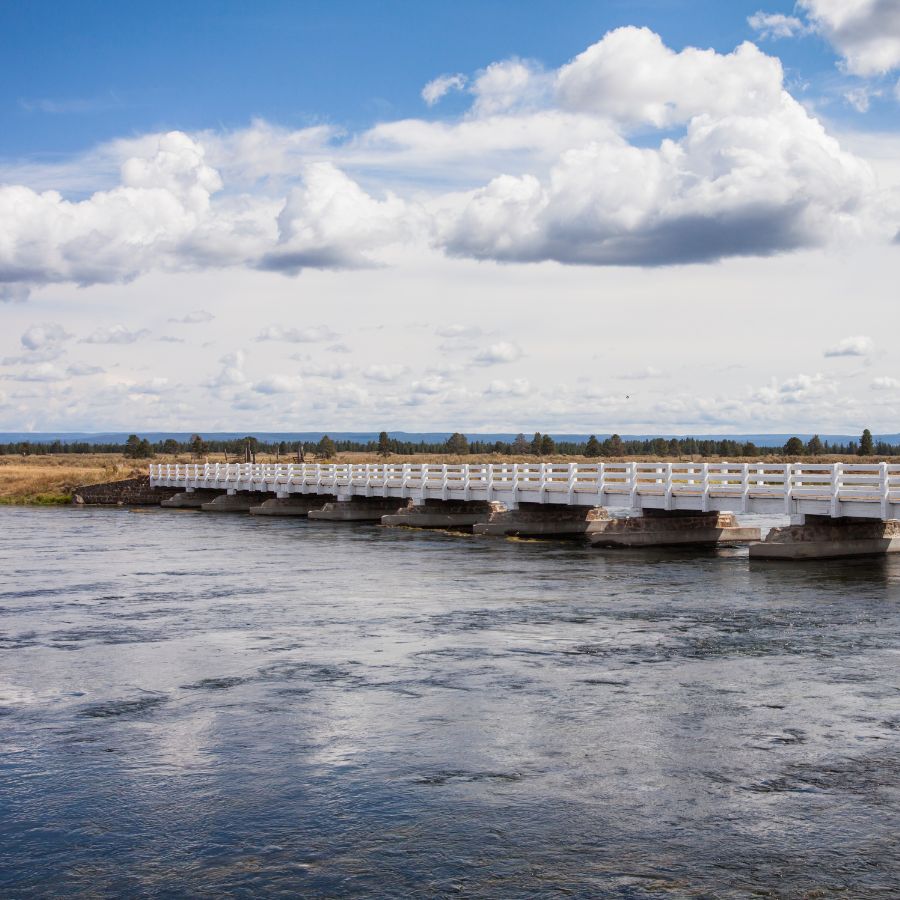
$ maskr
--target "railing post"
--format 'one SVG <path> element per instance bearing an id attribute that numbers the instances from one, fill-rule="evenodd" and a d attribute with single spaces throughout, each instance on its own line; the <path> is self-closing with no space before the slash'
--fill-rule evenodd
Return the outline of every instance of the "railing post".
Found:
<path id="1" fill-rule="evenodd" d="M 881 497 L 881 519 L 886 522 L 889 518 L 889 488 L 890 484 L 888 462 L 881 462 L 879 468 L 879 482 Z"/>
<path id="2" fill-rule="evenodd" d="M 665 494 L 665 508 L 667 511 L 672 509 L 673 497 L 672 463 L 665 463 L 665 470 L 664 486 Z"/>
<path id="3" fill-rule="evenodd" d="M 836 518 L 840 517 L 840 490 L 842 486 L 843 463 L 835 463 L 832 469 L 831 478 L 831 495 L 830 514 L 832 518 Z"/>

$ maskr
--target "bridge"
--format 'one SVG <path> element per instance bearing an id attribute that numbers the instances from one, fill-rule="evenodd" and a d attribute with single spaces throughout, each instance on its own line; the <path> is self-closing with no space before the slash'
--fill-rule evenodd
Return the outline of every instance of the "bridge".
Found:
<path id="1" fill-rule="evenodd" d="M 900 548 L 900 465 L 884 463 L 835 464 L 795 463 L 596 462 L 590 463 L 409 464 L 388 462 L 355 464 L 151 464 L 150 485 L 184 491 L 167 505 L 256 512 L 260 514 L 302 514 L 314 519 L 366 520 L 426 527 L 460 527 L 484 533 L 519 534 L 586 534 L 595 544 L 717 543 L 734 540 L 759 541 L 758 529 L 740 529 L 735 514 L 772 514 L 790 517 L 792 525 L 750 549 L 755 556 L 844 555 L 860 552 L 891 552 Z M 631 510 L 639 514 L 627 519 L 609 519 L 606 509 Z"/>

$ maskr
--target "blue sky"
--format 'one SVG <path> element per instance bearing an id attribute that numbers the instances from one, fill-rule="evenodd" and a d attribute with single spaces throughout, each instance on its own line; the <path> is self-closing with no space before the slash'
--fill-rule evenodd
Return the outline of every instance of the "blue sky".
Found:
<path id="1" fill-rule="evenodd" d="M 423 114 L 420 86 L 442 71 L 472 72 L 493 61 L 515 55 L 539 60 L 550 68 L 562 64 L 611 29 L 624 25 L 647 25 L 675 49 L 691 45 L 727 52 L 755 34 L 746 19 L 760 8 L 792 15 L 793 3 L 731 0 L 658 0 L 654 2 L 578 0 L 563 3 L 472 0 L 443 3 L 330 0 L 326 2 L 159 2 L 150 7 L 142 4 L 85 0 L 77 3 L 6 2 L 0 6 L 0 31 L 6 36 L 0 62 L 0 130 L 3 155 L 69 153 L 132 132 L 239 127 L 255 116 L 295 127 L 326 120 L 356 130 L 379 120 Z M 835 52 L 819 37 L 776 43 L 790 81 L 814 81 L 825 91 L 835 79 Z M 864 119 L 864 128 L 881 127 L 896 119 L 896 107 L 885 102 Z M 861 118 L 851 107 L 839 103 L 828 108 L 831 116 Z"/>
<path id="2" fill-rule="evenodd" d="M 900 356 L 889 336 L 900 332 L 896 286 L 900 246 L 900 5 L 894 0 L 574 2 L 358 2 L 76 3 L 0 2 L 0 430 L 424 430 L 671 433 L 896 431 L 900 415 Z"/>

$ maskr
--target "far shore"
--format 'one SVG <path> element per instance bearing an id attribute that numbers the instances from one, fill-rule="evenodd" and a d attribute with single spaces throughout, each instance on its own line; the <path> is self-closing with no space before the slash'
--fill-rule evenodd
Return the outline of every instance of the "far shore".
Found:
<path id="1" fill-rule="evenodd" d="M 225 463 L 225 454 L 210 454 L 197 461 L 186 454 L 170 456 L 159 455 L 147 460 L 128 459 L 121 454 L 47 454 L 43 455 L 0 455 L 0 505 L 23 505 L 46 506 L 69 504 L 76 488 L 84 485 L 128 479 L 147 475 L 149 463 Z M 720 462 L 721 458 L 636 456 L 594 458 L 558 455 L 544 457 L 489 454 L 480 455 L 422 454 L 407 456 L 393 455 L 386 459 L 371 453 L 339 453 L 331 460 L 321 460 L 307 454 L 306 462 L 363 463 L 432 463 L 445 464 L 472 463 L 585 463 L 635 461 L 696 462 Z M 868 464 L 884 461 L 900 462 L 900 457 L 819 456 L 813 457 L 789 457 L 777 452 L 766 456 L 742 457 L 729 457 L 727 462 L 774 463 L 798 462 Z M 277 458 L 274 454 L 257 454 L 256 461 L 262 463 L 297 462 L 294 456 Z M 228 462 L 243 462 L 229 455 Z"/>

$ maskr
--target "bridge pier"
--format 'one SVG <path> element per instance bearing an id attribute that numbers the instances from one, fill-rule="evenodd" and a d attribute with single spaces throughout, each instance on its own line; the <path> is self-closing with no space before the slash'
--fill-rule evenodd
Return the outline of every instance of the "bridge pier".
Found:
<path id="1" fill-rule="evenodd" d="M 718 512 L 669 511 L 652 509 L 643 509 L 640 516 L 613 519 L 597 522 L 588 535 L 592 545 L 602 547 L 707 546 L 740 543 L 751 543 L 761 541 L 760 528 L 740 526 L 732 513 Z"/>
<path id="2" fill-rule="evenodd" d="M 327 502 L 334 501 L 334 495 L 299 495 L 295 494 L 284 497 L 268 498 L 258 505 L 251 506 L 249 510 L 251 515 L 272 516 L 307 516 L 311 511 L 321 509 Z"/>
<path id="3" fill-rule="evenodd" d="M 501 503 L 480 501 L 455 501 L 425 500 L 423 504 L 406 507 L 393 514 L 383 516 L 381 520 L 382 525 L 393 527 L 402 526 L 417 528 L 463 531 L 470 533 L 482 523 L 487 522 L 492 515 L 503 508 Z"/>
<path id="4" fill-rule="evenodd" d="M 201 509 L 202 505 L 211 501 L 225 492 L 211 489 L 188 489 L 180 491 L 161 501 L 160 506 L 166 508 L 174 508 Z"/>
<path id="5" fill-rule="evenodd" d="M 877 519 L 837 518 L 821 515 L 805 515 L 797 517 L 799 521 L 788 526 L 772 529 L 764 541 L 750 547 L 750 556 L 754 559 L 779 559 L 796 560 L 880 555 L 900 551 L 900 520 L 881 521 Z"/>
<path id="6" fill-rule="evenodd" d="M 312 520 L 339 521 L 380 522 L 384 516 L 393 515 L 408 507 L 411 501 L 407 499 L 384 497 L 359 497 L 355 496 L 345 500 L 341 499 L 336 502 L 327 502 L 321 509 L 311 509 L 308 514 L 308 518 Z"/>
<path id="7" fill-rule="evenodd" d="M 263 492 L 229 492 L 218 496 L 209 502 L 202 504 L 200 508 L 205 512 L 248 512 L 252 506 L 258 505 L 268 496 Z"/>
<path id="8" fill-rule="evenodd" d="M 607 511 L 601 507 L 571 507 L 562 505 L 521 502 L 514 510 L 499 510 L 491 514 L 488 521 L 474 526 L 474 534 L 532 537 L 559 537 L 583 535 L 592 531 L 595 524 L 610 519 Z"/>

